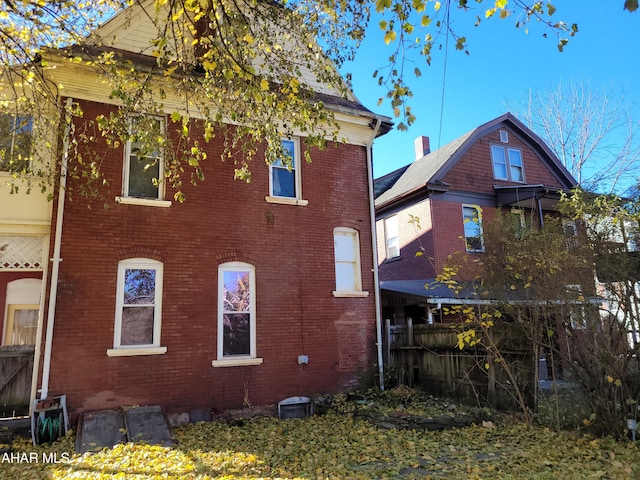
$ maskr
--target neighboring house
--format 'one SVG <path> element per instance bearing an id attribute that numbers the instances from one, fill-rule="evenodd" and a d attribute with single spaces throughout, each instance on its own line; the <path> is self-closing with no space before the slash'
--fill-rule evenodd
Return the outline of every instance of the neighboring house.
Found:
<path id="1" fill-rule="evenodd" d="M 253 161 L 251 183 L 234 180 L 234 161 L 220 163 L 221 139 L 201 144 L 211 161 L 204 166 L 206 180 L 197 186 L 183 185 L 186 203 L 175 202 L 165 181 L 154 186 L 150 179 L 162 174 L 162 155 L 151 171 L 136 167 L 134 147 L 130 142 L 112 149 L 100 135 L 82 151 L 86 161 L 92 151 L 104 152 L 102 171 L 112 193 L 106 199 L 107 208 L 76 195 L 70 200 L 62 187 L 56 192 L 51 230 L 47 204 L 26 220 L 23 207 L 0 213 L 1 235 L 37 235 L 43 243 L 51 232 L 50 256 L 55 267 L 46 278 L 45 287 L 49 300 L 41 330 L 43 350 L 37 382 L 40 398 L 65 394 L 71 418 L 83 411 L 132 404 L 160 404 L 167 413 L 206 409 L 223 409 L 276 402 L 290 396 L 336 392 L 355 384 L 363 372 L 374 367 L 376 360 L 376 295 L 371 164 L 371 148 L 374 138 L 389 131 L 390 121 L 367 110 L 353 96 L 345 99 L 322 91 L 325 106 L 338 112 L 345 142 L 312 152 L 313 163 L 303 162 L 305 146 L 301 137 L 283 138 L 283 145 L 293 158 L 293 169 Z M 91 69 L 53 58 L 44 74 L 65 85 L 59 101 L 80 104 L 85 116 L 73 120 L 76 131 L 82 131 L 86 120 L 119 108 L 107 85 L 100 83 Z M 91 38 L 98 43 L 103 33 L 120 53 L 140 52 L 149 38 L 144 37 L 146 16 L 117 16 Z M 28 276 L 40 278 L 46 266 L 40 249 L 35 274 L 0 273 L 0 294 L 10 281 Z M 169 112 L 157 118 L 153 128 L 171 135 Z M 78 191 L 80 179 L 67 178 L 69 191 Z M 154 61 L 137 53 L 130 60 Z M 62 140 L 60 156 L 70 153 Z"/>
<path id="2" fill-rule="evenodd" d="M 434 323 L 442 320 L 442 306 L 461 303 L 459 296 L 434 280 L 442 272 L 449 256 L 459 252 L 468 253 L 473 260 L 484 253 L 483 225 L 491 221 L 499 207 L 513 215 L 514 221 L 521 225 L 542 225 L 546 214 L 556 212 L 561 190 L 566 192 L 578 184 L 540 138 L 509 112 L 476 128 L 433 152 L 429 150 L 429 138 L 421 137 L 416 140 L 416 158 L 414 162 L 375 180 L 375 199 L 379 266 L 383 318 L 402 326 L 410 317 L 414 323 Z M 576 225 L 568 221 L 564 226 L 567 233 L 576 234 Z M 474 280 L 472 276 L 460 280 Z"/>

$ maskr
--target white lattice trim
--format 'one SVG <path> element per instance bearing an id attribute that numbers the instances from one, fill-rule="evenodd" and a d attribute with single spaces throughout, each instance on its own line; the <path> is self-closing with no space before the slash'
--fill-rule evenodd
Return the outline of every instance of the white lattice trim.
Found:
<path id="1" fill-rule="evenodd" d="M 0 235 L 0 271 L 22 271 L 26 270 L 41 271 L 44 269 L 45 259 L 44 255 L 45 251 L 45 237 L 39 236 L 10 236 Z"/>

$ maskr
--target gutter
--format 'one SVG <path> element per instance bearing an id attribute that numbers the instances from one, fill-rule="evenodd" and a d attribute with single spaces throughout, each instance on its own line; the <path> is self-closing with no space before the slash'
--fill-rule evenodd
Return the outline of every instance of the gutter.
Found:
<path id="1" fill-rule="evenodd" d="M 373 170 L 372 159 L 372 149 L 373 143 L 379 132 L 382 121 L 382 117 L 376 115 L 376 123 L 370 140 L 366 146 L 367 158 L 368 187 L 370 216 L 372 240 L 373 268 L 375 305 L 376 325 L 376 345 L 378 366 L 379 384 L 381 390 L 384 390 L 384 372 L 382 346 L 382 337 L 381 308 L 379 278 L 375 211 Z"/>
<path id="2" fill-rule="evenodd" d="M 67 171 L 69 156 L 69 139 L 72 127 L 70 110 L 71 111 L 73 99 L 69 97 L 66 99 L 64 120 L 65 124 L 61 166 L 59 191 L 56 216 L 56 225 L 54 241 L 54 251 L 51 259 L 52 265 L 50 286 L 49 303 L 45 341 L 42 381 L 40 392 L 40 399 L 44 399 L 48 396 L 53 334 L 57 296 L 57 290 L 59 275 L 59 265 L 62 260 L 60 257 L 62 230 L 66 189 Z"/>

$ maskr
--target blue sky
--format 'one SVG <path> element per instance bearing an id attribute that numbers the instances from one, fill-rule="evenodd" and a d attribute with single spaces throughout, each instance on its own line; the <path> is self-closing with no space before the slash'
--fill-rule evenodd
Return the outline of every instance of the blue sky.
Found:
<path id="1" fill-rule="evenodd" d="M 410 80 L 414 95 L 411 105 L 417 120 L 407 132 L 392 131 L 374 143 L 374 176 L 379 177 L 414 160 L 414 139 L 421 135 L 429 136 L 432 150 L 448 142 L 507 111 L 509 105 L 526 97 L 529 90 L 544 91 L 556 88 L 559 83 L 589 83 L 592 90 L 606 89 L 624 94 L 634 106 L 634 119 L 640 122 L 640 12 L 630 13 L 622 9 L 623 1 L 596 2 L 566 1 L 556 0 L 555 19 L 578 24 L 579 32 L 560 53 L 557 48 L 557 40 L 551 33 L 544 39 L 542 25 L 531 25 L 528 34 L 514 26 L 515 19 L 489 19 L 474 27 L 475 13 L 463 15 L 458 11 L 451 11 L 455 29 L 467 37 L 469 56 L 455 50 L 451 44 L 448 54 L 442 121 L 440 115 L 443 87 L 444 50 L 434 52 L 431 67 L 416 55 L 416 63 L 422 71 L 422 77 Z M 371 26 L 372 34 L 358 52 L 355 62 L 343 69 L 352 72 L 354 92 L 363 104 L 377 113 L 392 116 L 389 105 L 377 106 L 377 99 L 386 93 L 371 76 L 375 69 L 386 64 L 392 48 L 386 48 L 375 20 Z"/>

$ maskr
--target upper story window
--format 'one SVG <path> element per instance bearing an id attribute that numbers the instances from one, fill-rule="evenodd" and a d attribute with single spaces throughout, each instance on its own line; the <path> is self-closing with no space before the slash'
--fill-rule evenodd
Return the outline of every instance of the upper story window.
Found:
<path id="1" fill-rule="evenodd" d="M 505 147 L 498 145 L 492 145 L 491 150 L 494 178 L 500 180 L 504 180 L 518 182 L 524 182 L 524 171 L 523 167 L 522 154 L 519 149 Z"/>
<path id="2" fill-rule="evenodd" d="M 9 172 L 20 172 L 28 170 L 30 166 L 30 159 L 32 144 L 33 122 L 32 117 L 8 114 L 0 114 L 0 171 Z"/>
<path id="3" fill-rule="evenodd" d="M 218 285 L 217 360 L 213 361 L 214 366 L 254 365 L 262 363 L 262 359 L 257 358 L 256 341 L 256 306 L 255 266 L 242 262 L 228 262 L 218 266 Z"/>
<path id="4" fill-rule="evenodd" d="M 481 215 L 482 211 L 479 206 L 471 205 L 463 205 L 463 218 L 465 242 L 466 246 L 466 251 L 471 252 L 483 252 L 484 248 L 483 233 Z"/>
<path id="5" fill-rule="evenodd" d="M 293 139 L 282 139 L 282 147 L 285 153 L 285 158 L 281 158 L 274 161 L 269 167 L 269 194 L 266 198 L 267 202 L 300 205 L 308 205 L 307 201 L 302 199 L 301 164 L 300 143 L 298 138 Z"/>
<path id="6" fill-rule="evenodd" d="M 160 346 L 160 335 L 162 308 L 162 290 L 163 264 L 155 260 L 144 258 L 133 258 L 119 262 L 118 269 L 116 308 L 114 336 L 114 348 L 106 353 L 111 356 L 124 355 L 139 355 L 161 353 L 166 353 L 166 348 Z"/>
<path id="7" fill-rule="evenodd" d="M 163 154 L 166 143 L 165 121 L 162 117 L 148 116 L 138 116 L 130 119 L 130 136 L 125 145 L 125 153 L 123 183 L 123 197 L 132 198 L 162 200 L 164 196 L 164 184 L 163 179 L 164 167 Z"/>
<path id="8" fill-rule="evenodd" d="M 369 293 L 362 290 L 362 284 L 360 262 L 359 235 L 357 230 L 345 227 L 334 228 L 334 243 L 336 286 L 336 290 L 333 292 L 334 296 L 367 296 Z"/>
<path id="9" fill-rule="evenodd" d="M 299 190 L 299 169 L 298 146 L 295 140 L 282 140 L 282 146 L 287 158 L 275 160 L 270 166 L 270 194 L 274 197 L 298 198 Z"/>
<path id="10" fill-rule="evenodd" d="M 400 257 L 400 249 L 398 225 L 398 221 L 397 214 L 384 219 L 384 227 L 386 250 L 386 258 L 389 259 Z"/>

